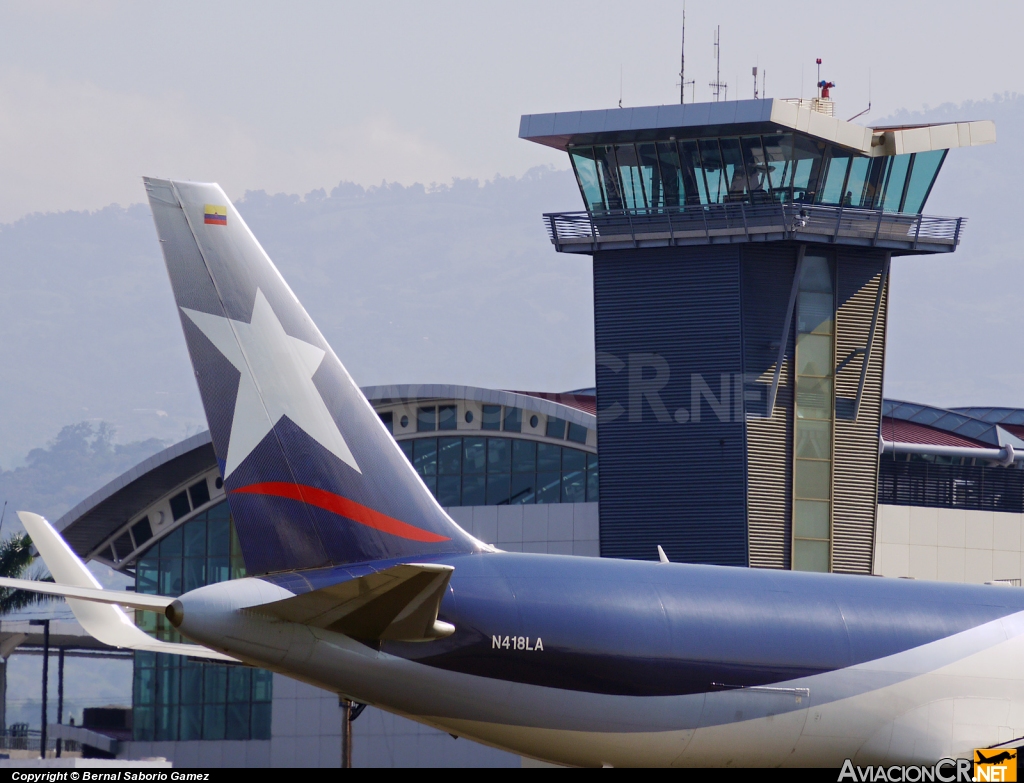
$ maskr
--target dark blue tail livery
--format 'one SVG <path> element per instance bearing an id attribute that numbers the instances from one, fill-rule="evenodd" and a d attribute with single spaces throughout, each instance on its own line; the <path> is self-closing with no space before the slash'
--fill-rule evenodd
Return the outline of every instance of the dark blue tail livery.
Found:
<path id="1" fill-rule="evenodd" d="M 285 281 L 218 185 L 146 178 L 145 182 L 179 313 L 248 571 L 257 574 L 355 562 L 477 550 L 482 546 L 453 522 L 431 496 Z"/>

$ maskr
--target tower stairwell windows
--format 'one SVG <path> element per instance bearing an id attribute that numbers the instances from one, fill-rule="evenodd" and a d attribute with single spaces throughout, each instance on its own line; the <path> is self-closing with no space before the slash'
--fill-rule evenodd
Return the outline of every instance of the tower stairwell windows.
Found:
<path id="1" fill-rule="evenodd" d="M 832 266 L 828 258 L 808 255 L 804 257 L 800 270 L 796 315 L 796 396 L 794 436 L 793 536 L 792 569 L 797 570 L 828 572 L 831 568 L 832 473 L 834 400 L 834 323 L 835 301 Z"/>

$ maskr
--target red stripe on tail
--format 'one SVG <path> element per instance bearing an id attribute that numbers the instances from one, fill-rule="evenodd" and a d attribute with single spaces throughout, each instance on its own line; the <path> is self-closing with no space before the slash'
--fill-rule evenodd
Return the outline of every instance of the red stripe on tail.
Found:
<path id="1" fill-rule="evenodd" d="M 327 491 L 308 486 L 282 482 L 265 482 L 234 489 L 233 493 L 258 494 L 285 498 L 302 502 L 328 511 L 374 529 L 409 540 L 431 543 L 449 541 L 450 539 L 408 524 L 388 516 L 351 500 Z"/>

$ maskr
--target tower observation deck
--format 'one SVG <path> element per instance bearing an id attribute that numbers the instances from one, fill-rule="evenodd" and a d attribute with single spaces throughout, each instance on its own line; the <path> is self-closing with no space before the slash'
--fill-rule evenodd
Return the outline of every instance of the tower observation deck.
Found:
<path id="1" fill-rule="evenodd" d="M 602 555 L 653 559 L 660 543 L 672 560 L 857 573 L 872 571 L 889 270 L 892 256 L 953 252 L 966 220 L 921 214 L 949 149 L 995 142 L 991 121 L 871 128 L 844 122 L 801 103 L 769 99 L 531 115 L 521 119 L 520 137 L 568 152 L 586 210 L 543 215 L 555 250 L 593 256 Z"/>

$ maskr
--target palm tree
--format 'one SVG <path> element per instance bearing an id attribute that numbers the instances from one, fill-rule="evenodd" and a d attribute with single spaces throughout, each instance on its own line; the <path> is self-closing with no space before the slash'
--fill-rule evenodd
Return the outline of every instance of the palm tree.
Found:
<path id="1" fill-rule="evenodd" d="M 31 551 L 32 545 L 30 537 L 24 533 L 13 533 L 0 543 L 0 576 L 11 578 L 29 578 L 52 582 L 52 577 L 30 572 L 34 559 Z M 0 587 L 0 617 L 26 607 L 51 601 L 58 597 L 21 590 Z M 6 718 L 7 658 L 0 659 L 0 732 L 6 733 Z"/>
<path id="2" fill-rule="evenodd" d="M 0 576 L 10 578 L 26 578 L 52 582 L 52 577 L 33 575 L 28 572 L 35 559 L 32 554 L 32 542 L 27 534 L 13 533 L 0 543 Z M 26 607 L 55 600 L 56 596 L 42 594 L 8 588 L 0 588 L 0 617 Z"/>

